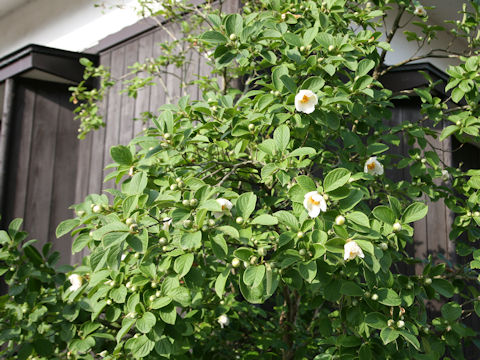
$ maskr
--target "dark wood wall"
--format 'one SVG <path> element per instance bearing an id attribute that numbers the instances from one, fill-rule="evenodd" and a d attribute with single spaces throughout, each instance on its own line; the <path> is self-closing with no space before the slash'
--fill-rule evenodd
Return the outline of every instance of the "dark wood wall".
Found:
<path id="1" fill-rule="evenodd" d="M 7 154 L 7 166 L 5 202 L 2 211 L 2 228 L 6 227 L 11 219 L 19 217 L 24 219 L 24 228 L 30 233 L 30 237 L 38 239 L 41 246 L 48 241 L 55 243 L 53 248 L 62 254 L 65 263 L 70 261 L 70 240 L 66 237 L 56 240 L 55 229 L 59 222 L 72 217 L 73 213 L 68 208 L 75 200 L 73 188 L 77 178 L 77 156 L 78 150 L 77 125 L 73 120 L 73 107 L 69 101 L 69 94 L 67 85 L 18 78 L 15 82 L 15 91 L 11 123 L 11 145 Z"/>

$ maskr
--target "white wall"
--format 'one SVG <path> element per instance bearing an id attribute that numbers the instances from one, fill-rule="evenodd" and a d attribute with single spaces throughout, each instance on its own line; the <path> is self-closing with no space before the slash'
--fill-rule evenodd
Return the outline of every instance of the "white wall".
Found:
<path id="1" fill-rule="evenodd" d="M 24 46 L 33 43 L 73 51 L 80 51 L 93 46 L 100 40 L 138 21 L 138 17 L 133 9 L 134 0 L 125 0 L 126 7 L 122 9 L 108 7 L 104 9 L 94 7 L 95 3 L 101 1 L 89 0 L 32 0 L 24 2 L 20 1 L 18 5 L 0 17 L 0 58 Z M 119 2 L 115 0 L 108 0 L 104 2 L 111 5 Z M 3 1 L 0 0 L 0 14 Z"/>

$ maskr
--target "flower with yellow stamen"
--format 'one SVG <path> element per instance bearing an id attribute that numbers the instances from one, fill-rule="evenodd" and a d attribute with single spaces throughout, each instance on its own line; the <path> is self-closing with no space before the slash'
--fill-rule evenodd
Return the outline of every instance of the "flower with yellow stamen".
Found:
<path id="1" fill-rule="evenodd" d="M 422 17 L 427 15 L 426 11 L 422 5 L 417 5 L 416 7 L 415 5 L 414 15 Z"/>
<path id="2" fill-rule="evenodd" d="M 370 157 L 365 163 L 364 168 L 364 172 L 375 176 L 376 175 L 381 175 L 384 173 L 384 169 L 382 164 L 378 161 L 376 157 L 374 156 L 375 157 Z"/>
<path id="3" fill-rule="evenodd" d="M 315 109 L 315 107 L 318 103 L 318 99 L 316 95 L 310 90 L 300 90 L 295 97 L 295 107 L 297 111 L 302 112 L 308 114 L 312 113 Z"/>
<path id="4" fill-rule="evenodd" d="M 311 218 L 315 218 L 319 215 L 321 211 L 326 212 L 327 208 L 326 202 L 323 196 L 316 191 L 313 191 L 306 194 L 305 193 L 304 202 L 304 206 L 308 212 L 308 214 Z"/>
<path id="5" fill-rule="evenodd" d="M 217 202 L 221 207 L 222 211 L 220 212 L 215 212 L 212 214 L 216 217 L 214 218 L 219 218 L 232 209 L 233 205 L 229 200 L 223 198 L 219 198 L 215 200 L 217 201 Z"/>
<path id="6" fill-rule="evenodd" d="M 353 260 L 356 257 L 364 258 L 364 254 L 362 250 L 358 244 L 355 241 L 351 240 L 345 243 L 344 248 L 344 259 L 345 261 L 349 260 Z"/>

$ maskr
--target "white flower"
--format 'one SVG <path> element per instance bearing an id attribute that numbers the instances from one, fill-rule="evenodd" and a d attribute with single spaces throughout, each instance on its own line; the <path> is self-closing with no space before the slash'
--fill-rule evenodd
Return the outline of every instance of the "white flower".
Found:
<path id="1" fill-rule="evenodd" d="M 172 218 L 167 218 L 163 219 L 163 224 L 162 228 L 163 230 L 168 232 L 172 223 Z"/>
<path id="2" fill-rule="evenodd" d="M 223 314 L 218 317 L 218 320 L 217 320 L 221 327 L 222 329 L 225 326 L 229 325 L 230 320 L 226 314 Z"/>
<path id="3" fill-rule="evenodd" d="M 214 218 L 220 218 L 225 213 L 226 213 L 232 209 L 233 205 L 229 200 L 223 198 L 219 198 L 215 200 L 217 201 L 217 202 L 221 207 L 222 211 L 220 212 L 215 212 L 212 214 L 216 217 Z"/>
<path id="4" fill-rule="evenodd" d="M 427 15 L 426 11 L 422 5 L 417 5 L 416 7 L 415 5 L 414 15 L 419 16 L 425 16 Z"/>
<path id="5" fill-rule="evenodd" d="M 384 173 L 384 169 L 382 164 L 378 161 L 375 159 L 378 159 L 374 156 L 375 157 L 370 157 L 365 163 L 364 168 L 364 172 L 375 176 L 376 175 L 381 175 Z"/>
<path id="6" fill-rule="evenodd" d="M 121 261 L 124 261 L 127 255 L 126 254 L 122 254 L 121 257 Z"/>
<path id="7" fill-rule="evenodd" d="M 450 173 L 447 171 L 449 170 L 443 169 L 441 173 L 442 173 L 442 177 L 441 175 L 443 181 L 449 181 L 450 179 Z"/>
<path id="8" fill-rule="evenodd" d="M 362 250 L 359 246 L 355 241 L 348 241 L 344 246 L 344 260 L 351 260 L 358 256 L 358 257 L 363 258 L 364 258 L 364 254 Z"/>
<path id="9" fill-rule="evenodd" d="M 327 208 L 326 202 L 323 196 L 316 191 L 312 191 L 305 194 L 304 201 L 304 206 L 308 212 L 308 214 L 311 218 L 315 218 L 319 215 L 321 211 L 326 212 Z"/>
<path id="10" fill-rule="evenodd" d="M 78 290 L 82 285 L 83 281 L 82 277 L 80 275 L 76 274 L 71 274 L 68 278 L 69 282 L 70 280 L 71 285 L 69 289 L 69 290 L 74 291 Z"/>
<path id="11" fill-rule="evenodd" d="M 318 103 L 318 99 L 317 97 L 312 91 L 308 90 L 300 90 L 295 97 L 295 107 L 297 111 L 302 112 L 308 114 L 312 113 L 315 109 L 315 107 Z"/>

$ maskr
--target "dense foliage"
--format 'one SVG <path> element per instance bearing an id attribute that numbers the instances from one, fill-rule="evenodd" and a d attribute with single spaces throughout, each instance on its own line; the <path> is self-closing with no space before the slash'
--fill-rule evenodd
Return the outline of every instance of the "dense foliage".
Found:
<path id="1" fill-rule="evenodd" d="M 479 133 L 478 21 L 479 9 L 475 1 L 464 7 L 463 19 L 444 28 L 429 23 L 426 11 L 418 2 L 396 1 L 292 1 L 267 0 L 246 2 L 242 14 L 225 14 L 209 4 L 194 7 L 181 2 L 168 2 L 154 14 L 182 22 L 188 9 L 195 29 L 209 28 L 198 36 L 183 22 L 186 44 L 210 58 L 216 82 L 206 78 L 197 82 L 204 94 L 199 101 L 183 97 L 175 104 L 164 105 L 159 114 L 144 114 L 155 123 L 127 145 L 112 147 L 113 171 L 108 177 L 122 184 L 102 195 L 89 195 L 83 203 L 74 206 L 78 218 L 65 221 L 56 229 L 59 236 L 72 232 L 74 253 L 89 248 L 89 254 L 62 285 L 65 275 L 53 273 L 52 261 L 46 261 L 29 245 L 19 254 L 17 230 L 1 235 L 2 261 L 10 289 L 2 303 L 1 339 L 10 341 L 4 351 L 7 358 L 124 359 L 128 357 L 152 359 L 373 359 L 463 359 L 465 346 L 480 345 L 477 333 L 464 324 L 466 318 L 480 315 L 479 290 L 480 251 L 474 248 L 480 233 L 480 170 L 455 169 L 444 162 L 436 144 L 455 135 L 460 142 L 472 141 Z M 413 259 L 406 251 L 414 236 L 413 223 L 425 217 L 428 209 L 423 199 L 443 200 L 456 216 L 450 236 L 462 261 L 455 265 L 442 258 Z M 456 57 L 461 65 L 449 67 L 449 83 L 435 83 L 426 75 L 428 86 L 395 93 L 381 86 L 381 77 L 402 64 L 425 57 Z M 424 48 L 443 31 L 466 41 L 465 53 L 450 52 L 450 48 L 428 51 L 396 65 L 384 66 L 385 56 L 399 29 L 411 21 L 417 32 L 405 31 L 406 38 Z M 106 70 L 85 61 L 88 76 L 103 77 L 101 89 L 87 90 L 82 83 L 74 91 L 74 101 L 80 101 L 81 135 L 102 124 L 95 104 L 114 82 Z M 132 97 L 167 65 L 186 60 L 172 45 L 164 45 L 165 55 L 131 69 L 138 77 L 126 79 Z M 392 124 L 391 110 L 404 100 L 421 100 L 419 117 Z M 409 177 L 401 180 L 392 171 L 408 167 Z M 440 85 L 453 92 L 443 96 L 433 90 Z M 411 275 L 415 263 L 424 270 Z M 151 2 L 140 1 L 145 12 Z"/>

